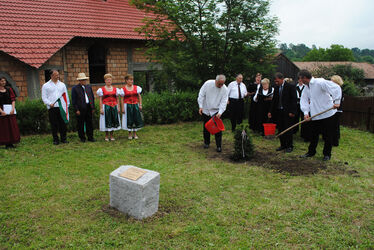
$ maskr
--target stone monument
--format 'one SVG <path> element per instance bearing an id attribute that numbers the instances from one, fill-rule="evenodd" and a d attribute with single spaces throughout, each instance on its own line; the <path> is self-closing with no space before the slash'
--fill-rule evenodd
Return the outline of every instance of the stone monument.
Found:
<path id="1" fill-rule="evenodd" d="M 110 206 L 111 206 L 126 214 L 139 220 L 149 217 L 158 211 L 160 176 L 159 172 L 138 168 L 134 166 L 127 165 L 125 166 L 121 166 L 115 170 L 110 175 Z"/>

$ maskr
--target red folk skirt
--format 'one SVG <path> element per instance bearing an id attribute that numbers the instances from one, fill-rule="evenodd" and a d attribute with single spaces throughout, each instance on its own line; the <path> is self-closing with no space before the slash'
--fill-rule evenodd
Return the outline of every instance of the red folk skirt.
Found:
<path id="1" fill-rule="evenodd" d="M 8 115 L 4 116 L 0 116 L 0 145 L 5 145 L 12 144 L 20 142 L 20 135 L 19 130 L 16 119 L 16 115 Z"/>

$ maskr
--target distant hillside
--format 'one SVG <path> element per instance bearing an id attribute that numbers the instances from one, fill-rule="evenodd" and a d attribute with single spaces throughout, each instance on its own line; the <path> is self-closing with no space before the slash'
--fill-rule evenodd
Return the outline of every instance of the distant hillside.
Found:
<path id="1" fill-rule="evenodd" d="M 340 45 L 333 45 L 329 48 L 318 48 L 314 45 L 310 48 L 304 44 L 299 44 L 297 45 L 284 43 L 279 45 L 279 48 L 282 52 L 285 55 L 292 61 L 345 61 L 366 62 L 374 64 L 374 50 L 354 48 L 350 49 Z"/>

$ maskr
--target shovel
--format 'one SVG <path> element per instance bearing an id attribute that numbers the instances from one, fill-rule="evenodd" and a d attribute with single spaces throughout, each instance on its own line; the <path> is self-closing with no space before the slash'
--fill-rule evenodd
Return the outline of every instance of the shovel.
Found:
<path id="1" fill-rule="evenodd" d="M 286 129 L 274 137 L 275 138 L 277 138 L 290 130 L 299 125 L 310 120 L 303 120 L 297 123 Z M 316 114 L 310 117 L 310 119 L 314 118 L 315 117 L 325 113 L 335 108 L 333 107 L 330 108 L 326 110 Z"/>

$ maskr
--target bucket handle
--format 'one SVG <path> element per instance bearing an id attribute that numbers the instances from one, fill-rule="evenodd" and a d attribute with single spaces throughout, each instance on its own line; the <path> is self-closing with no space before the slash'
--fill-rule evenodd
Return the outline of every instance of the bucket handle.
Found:
<path id="1" fill-rule="evenodd" d="M 218 128 L 218 126 L 215 120 L 215 116 L 216 118 L 215 114 L 212 118 L 213 121 L 216 127 Z"/>

